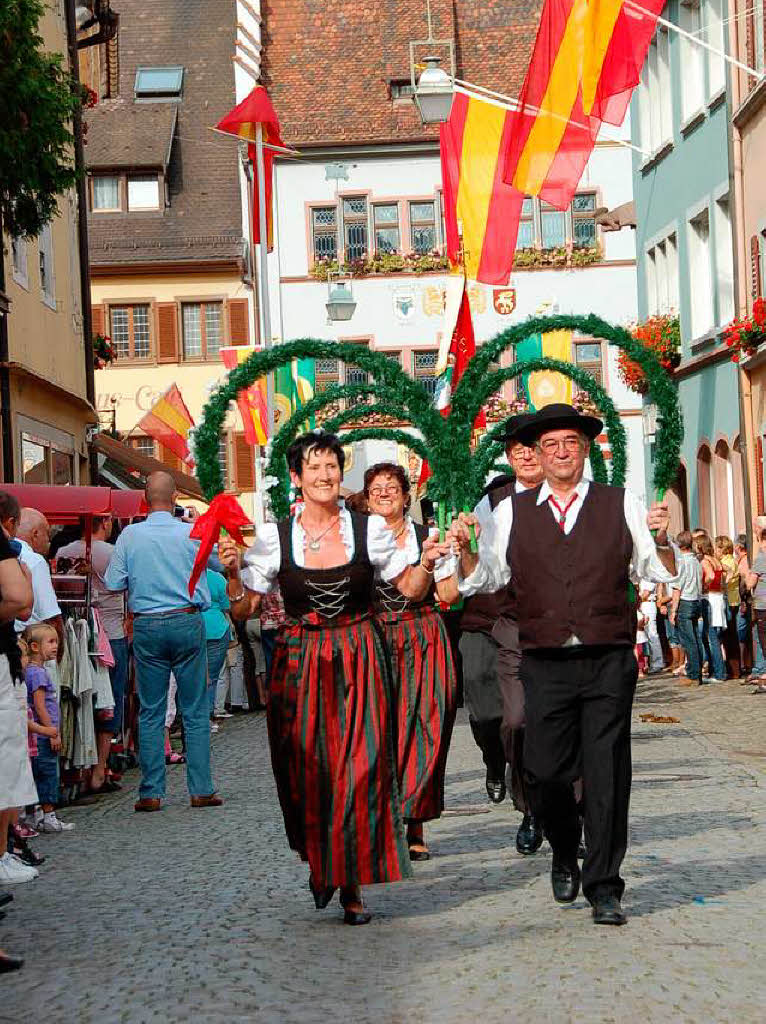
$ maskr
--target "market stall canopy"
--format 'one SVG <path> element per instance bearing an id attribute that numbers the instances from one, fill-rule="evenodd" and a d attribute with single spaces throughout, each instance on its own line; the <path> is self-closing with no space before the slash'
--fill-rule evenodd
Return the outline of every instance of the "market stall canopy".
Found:
<path id="1" fill-rule="evenodd" d="M 204 500 L 203 492 L 196 478 L 178 470 L 169 467 L 157 459 L 144 455 L 106 434 L 98 433 L 92 439 L 91 446 L 95 451 L 112 460 L 131 472 L 137 472 L 143 479 L 152 472 L 161 471 L 169 473 L 174 479 L 177 487 L 180 492 L 192 498 Z"/>
<path id="2" fill-rule="evenodd" d="M 53 524 L 77 523 L 82 516 L 110 515 L 124 521 L 147 513 L 143 493 L 139 490 L 119 491 L 104 487 L 2 484 L 2 490 L 13 495 L 22 507 L 33 508 L 41 513 Z"/>

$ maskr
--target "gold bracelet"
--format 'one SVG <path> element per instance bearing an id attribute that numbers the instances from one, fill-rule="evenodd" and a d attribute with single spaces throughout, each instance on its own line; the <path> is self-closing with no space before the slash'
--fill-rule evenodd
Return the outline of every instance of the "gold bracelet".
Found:
<path id="1" fill-rule="evenodd" d="M 428 569 L 426 565 L 423 562 L 423 556 L 421 555 L 420 563 L 419 564 L 422 569 L 429 575 L 434 575 L 434 569 Z"/>
<path id="2" fill-rule="evenodd" d="M 246 591 L 243 586 L 243 588 L 236 596 L 228 595 L 230 603 L 235 604 L 241 602 L 246 596 Z"/>

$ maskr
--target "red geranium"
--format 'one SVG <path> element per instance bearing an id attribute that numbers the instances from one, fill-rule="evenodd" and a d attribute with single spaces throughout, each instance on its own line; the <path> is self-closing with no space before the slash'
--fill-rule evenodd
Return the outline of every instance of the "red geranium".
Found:
<path id="1" fill-rule="evenodd" d="M 643 323 L 636 326 L 632 332 L 634 338 L 654 353 L 661 365 L 670 373 L 680 362 L 680 324 L 677 316 L 659 315 L 650 318 Z M 618 358 L 618 366 L 621 377 L 628 388 L 640 394 L 646 393 L 648 386 L 644 372 L 639 364 L 630 359 L 624 351 L 620 351 Z"/>
<path id="2" fill-rule="evenodd" d="M 733 350 L 732 361 L 739 363 L 742 353 L 746 357 L 752 356 L 766 339 L 766 301 L 762 298 L 758 298 L 753 305 L 752 318 L 742 318 L 736 319 L 725 328 L 723 333 L 725 344 Z"/>

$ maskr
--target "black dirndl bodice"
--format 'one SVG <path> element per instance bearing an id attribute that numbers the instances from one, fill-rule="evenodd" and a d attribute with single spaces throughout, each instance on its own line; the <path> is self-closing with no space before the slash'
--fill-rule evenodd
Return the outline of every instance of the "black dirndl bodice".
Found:
<path id="1" fill-rule="evenodd" d="M 280 546 L 280 566 L 278 578 L 286 614 L 289 618 L 300 619 L 315 613 L 325 619 L 332 620 L 343 614 L 371 612 L 374 577 L 374 569 L 367 555 L 367 517 L 351 511 L 354 542 L 354 555 L 351 561 L 340 566 L 324 569 L 300 567 L 295 563 L 292 553 L 292 531 L 293 517 L 278 523 Z"/>
<path id="2" fill-rule="evenodd" d="M 433 581 L 425 596 L 416 602 L 406 597 L 391 583 L 385 581 L 376 573 L 374 586 L 373 603 L 374 609 L 377 614 L 398 613 L 411 609 L 433 604 L 433 594 L 434 586 Z M 413 522 L 418 548 L 418 557 L 411 565 L 417 565 L 422 554 L 422 545 L 428 534 L 428 528 Z"/>

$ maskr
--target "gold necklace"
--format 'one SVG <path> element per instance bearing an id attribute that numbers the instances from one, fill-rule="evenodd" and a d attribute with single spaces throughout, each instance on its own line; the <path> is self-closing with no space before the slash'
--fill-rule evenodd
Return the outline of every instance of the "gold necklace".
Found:
<path id="1" fill-rule="evenodd" d="M 400 537 L 404 533 L 407 528 L 407 521 L 403 520 L 401 525 L 398 530 L 394 533 L 393 538 L 395 542 Z"/>
<path id="2" fill-rule="evenodd" d="M 304 541 L 304 550 L 307 546 L 311 551 L 319 551 L 321 546 L 320 542 L 323 538 L 338 521 L 340 517 L 336 516 L 324 530 L 319 534 L 315 536 L 309 533 L 301 518 L 301 526 L 305 534 Z M 308 537 L 308 545 L 306 539 Z"/>

